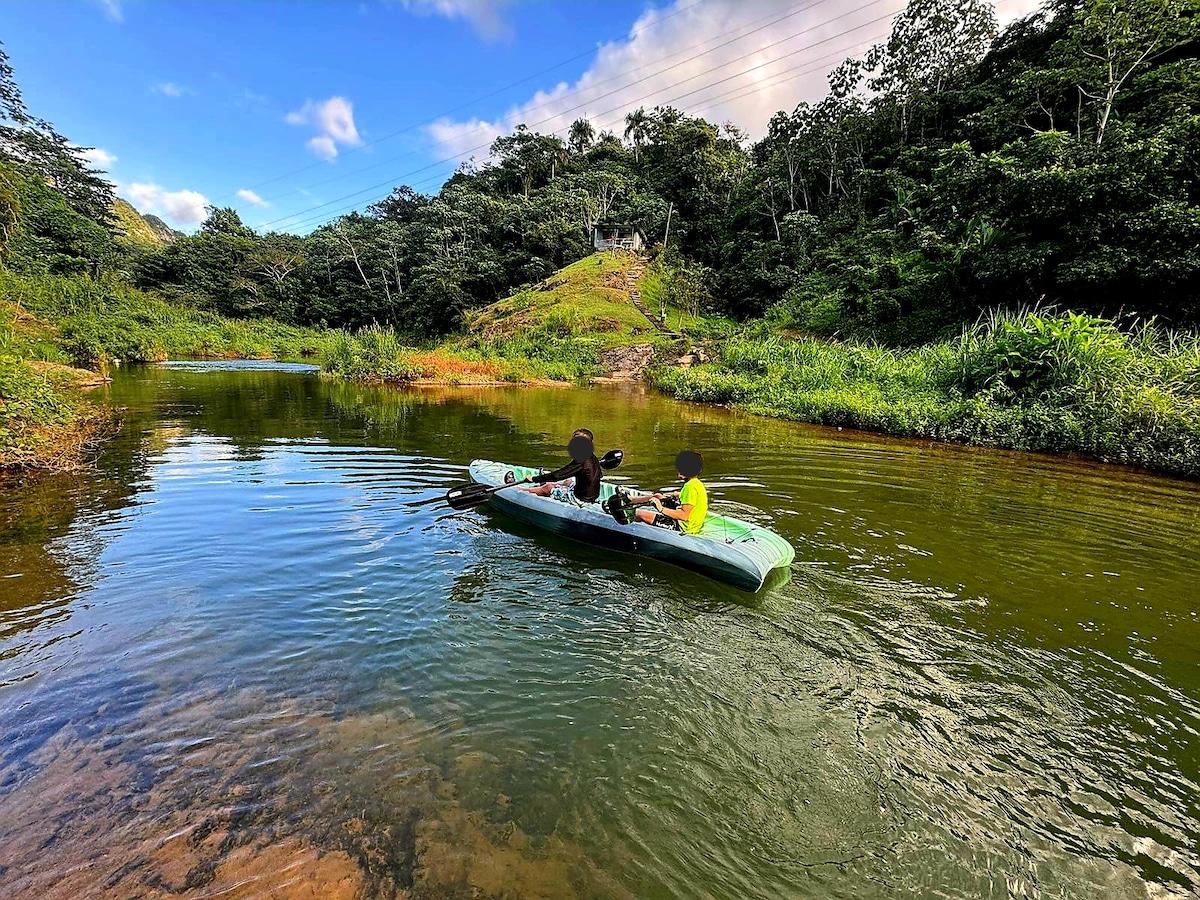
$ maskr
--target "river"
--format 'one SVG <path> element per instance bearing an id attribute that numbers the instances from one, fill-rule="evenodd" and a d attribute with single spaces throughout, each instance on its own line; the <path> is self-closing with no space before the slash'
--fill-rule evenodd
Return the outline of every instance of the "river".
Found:
<path id="1" fill-rule="evenodd" d="M 671 401 L 636 389 L 379 389 L 336 381 L 290 365 L 196 364 L 121 370 L 103 392 L 126 411 L 126 428 L 92 471 L 0 488 L 0 894 L 10 900 L 89 897 L 457 898 L 1197 897 L 1200 877 L 1200 485 L 1102 465 L 871 437 Z M 610 474 L 653 489 L 670 483 L 677 450 L 701 449 L 714 507 L 778 530 L 798 551 L 790 574 L 752 595 L 668 565 L 612 554 L 543 533 L 484 508 L 457 514 L 435 501 L 476 456 L 554 466 L 576 426 L 595 430 L 597 449 L 624 448 L 626 464 Z"/>

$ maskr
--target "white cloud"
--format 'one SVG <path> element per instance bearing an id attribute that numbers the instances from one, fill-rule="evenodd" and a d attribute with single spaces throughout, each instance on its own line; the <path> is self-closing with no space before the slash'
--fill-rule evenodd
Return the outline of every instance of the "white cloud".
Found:
<path id="1" fill-rule="evenodd" d="M 202 193 L 189 190 L 167 191 L 161 186 L 151 183 L 133 183 L 123 187 L 123 192 L 128 194 L 134 206 L 140 211 L 164 216 L 171 223 L 184 226 L 201 224 L 207 217 L 206 207 L 210 204 Z"/>
<path id="2" fill-rule="evenodd" d="M 192 93 L 190 90 L 172 82 L 163 82 L 152 87 L 155 92 L 171 98 L 178 98 L 182 96 L 186 93 Z"/>
<path id="3" fill-rule="evenodd" d="M 587 116 L 597 131 L 611 130 L 621 136 L 626 113 L 642 106 L 671 105 L 716 122 L 730 121 L 759 138 L 774 112 L 793 109 L 799 101 L 817 101 L 828 93 L 827 73 L 848 56 L 860 56 L 889 34 L 894 16 L 904 8 L 906 0 L 876 0 L 864 6 L 861 0 L 820 0 L 800 10 L 790 9 L 790 0 L 748 3 L 743 0 L 676 0 L 674 5 L 646 11 L 633 25 L 627 38 L 601 46 L 589 69 L 575 83 L 559 83 L 490 120 L 455 121 L 444 117 L 426 128 L 441 154 L 461 155 L 482 150 L 496 137 L 524 123 L 536 131 L 564 135 L 574 119 Z M 1037 8 L 1040 0 L 998 0 L 997 10 L 1001 26 Z"/>
<path id="4" fill-rule="evenodd" d="M 333 97 L 319 103 L 308 99 L 301 109 L 287 114 L 284 121 L 296 125 L 309 125 L 319 133 L 307 142 L 309 149 L 323 159 L 332 160 L 339 154 L 338 145 L 349 146 L 359 146 L 362 142 L 354 121 L 352 103 L 343 97 Z"/>
<path id="5" fill-rule="evenodd" d="M 319 136 L 310 139 L 306 145 L 317 156 L 327 161 L 335 159 L 338 154 L 337 146 L 331 138 L 324 136 Z"/>
<path id="6" fill-rule="evenodd" d="M 262 198 L 253 191 L 249 189 L 239 189 L 236 193 L 239 198 L 257 207 L 265 207 L 270 205 L 267 201 Z"/>
<path id="7" fill-rule="evenodd" d="M 90 148 L 78 151 L 78 155 L 88 163 L 91 167 L 102 170 L 107 170 L 119 159 L 116 155 L 99 148 Z"/>
<path id="8" fill-rule="evenodd" d="M 503 10 L 512 0 L 400 0 L 403 7 L 418 15 L 438 15 L 448 19 L 463 19 L 469 23 L 481 37 L 494 41 L 512 38 L 513 31 L 503 14 Z"/>
<path id="9" fill-rule="evenodd" d="M 119 23 L 123 21 L 123 12 L 121 6 L 121 0 L 99 0 L 100 4 L 103 8 L 106 14 L 111 20 Z"/>

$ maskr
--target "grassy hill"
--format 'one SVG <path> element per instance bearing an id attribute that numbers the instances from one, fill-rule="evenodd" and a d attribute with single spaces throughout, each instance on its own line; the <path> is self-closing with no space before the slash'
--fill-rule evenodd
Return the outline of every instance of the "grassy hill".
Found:
<path id="1" fill-rule="evenodd" d="M 342 333 L 325 361 L 326 370 L 354 378 L 390 382 L 440 382 L 458 384 L 562 382 L 577 381 L 634 365 L 622 349 L 636 349 L 636 365 L 645 365 L 653 354 L 668 352 L 674 343 L 633 304 L 630 296 L 640 264 L 634 254 L 594 254 L 559 271 L 553 276 L 467 316 L 464 334 L 433 347 L 407 348 L 391 330 L 371 328 L 353 335 Z"/>
<path id="2" fill-rule="evenodd" d="M 114 203 L 113 210 L 119 229 L 125 238 L 134 243 L 152 247 L 159 247 L 176 239 L 180 234 L 172 230 L 159 217 L 151 215 L 143 216 L 128 202 L 118 197 Z"/>
<path id="3" fill-rule="evenodd" d="M 466 343 L 478 346 L 505 340 L 517 334 L 552 342 L 566 338 L 586 338 L 603 348 L 662 341 L 658 330 L 631 302 L 628 289 L 632 286 L 629 272 L 638 259 L 632 254 L 604 254 L 587 257 L 563 269 L 543 282 L 516 293 L 468 316 Z"/>

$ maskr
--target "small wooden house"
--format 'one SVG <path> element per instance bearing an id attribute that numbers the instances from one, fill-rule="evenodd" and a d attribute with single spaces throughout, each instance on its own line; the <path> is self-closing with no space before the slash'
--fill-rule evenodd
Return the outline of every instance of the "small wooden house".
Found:
<path id="1" fill-rule="evenodd" d="M 640 252 L 646 244 L 644 238 L 635 225 L 601 225 L 594 228 L 593 240 L 596 251 L 613 250 L 631 250 Z"/>

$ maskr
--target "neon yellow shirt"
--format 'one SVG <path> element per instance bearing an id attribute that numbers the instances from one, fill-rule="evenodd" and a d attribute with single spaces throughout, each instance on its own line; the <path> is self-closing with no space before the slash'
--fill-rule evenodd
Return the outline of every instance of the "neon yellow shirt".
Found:
<path id="1" fill-rule="evenodd" d="M 707 514 L 708 502 L 706 489 L 698 479 L 693 477 L 686 482 L 680 493 L 680 507 L 686 506 L 690 504 L 692 507 L 687 519 L 681 523 L 683 532 L 687 534 L 697 534 L 703 525 Z"/>

